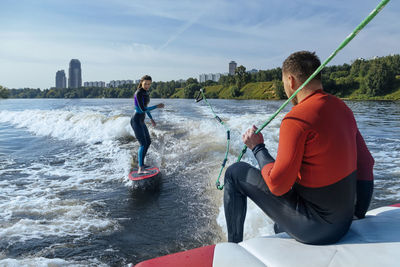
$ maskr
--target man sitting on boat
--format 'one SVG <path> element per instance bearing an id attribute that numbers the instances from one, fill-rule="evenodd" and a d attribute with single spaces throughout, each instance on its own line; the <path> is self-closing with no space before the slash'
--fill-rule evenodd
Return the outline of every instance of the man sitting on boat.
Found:
<path id="1" fill-rule="evenodd" d="M 252 151 L 259 164 L 260 169 L 243 162 L 235 163 L 228 168 L 225 175 L 224 205 L 228 231 L 228 242 L 241 242 L 243 238 L 243 230 L 248 196 L 275 222 L 275 232 L 284 231 L 300 242 L 310 244 L 326 244 L 335 243 L 346 234 L 354 218 L 363 218 L 369 206 L 373 189 L 373 167 L 374 161 L 359 131 L 353 114 L 343 101 L 334 96 L 323 92 L 320 72 L 292 100 L 294 106 L 282 121 L 280 128 L 279 142 L 276 160 L 272 158 L 265 146 L 262 133 L 254 134 L 257 129 L 255 125 L 243 135 L 243 141 Z M 286 94 L 289 98 L 321 64 L 319 59 L 313 52 L 301 51 L 292 54 L 283 62 L 282 79 Z"/>

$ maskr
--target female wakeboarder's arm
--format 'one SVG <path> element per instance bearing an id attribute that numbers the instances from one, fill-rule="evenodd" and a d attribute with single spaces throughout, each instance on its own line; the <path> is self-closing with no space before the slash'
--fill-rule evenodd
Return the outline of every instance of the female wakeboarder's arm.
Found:
<path id="1" fill-rule="evenodd" d="M 146 113 L 151 120 L 153 120 L 152 116 L 150 112 L 150 111 L 155 109 L 159 106 L 155 105 L 153 106 L 147 107 L 146 109 Z"/>
<path id="2" fill-rule="evenodd" d="M 142 92 L 139 91 L 136 95 L 135 93 L 135 106 L 136 112 L 138 112 L 140 114 L 146 113 L 152 121 L 152 119 L 153 119 L 151 114 L 150 111 L 156 109 L 157 107 L 157 105 L 146 107 L 144 103 L 144 97 L 142 93 Z"/>
<path id="3" fill-rule="evenodd" d="M 151 120 L 153 120 L 151 113 L 147 110 L 146 113 L 150 119 Z"/>

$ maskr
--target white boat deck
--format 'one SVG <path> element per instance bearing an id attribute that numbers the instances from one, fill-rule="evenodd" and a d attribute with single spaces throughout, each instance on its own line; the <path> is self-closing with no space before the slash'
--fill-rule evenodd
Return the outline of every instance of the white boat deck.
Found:
<path id="1" fill-rule="evenodd" d="M 340 242 L 333 245 L 327 245 L 319 246 L 302 244 L 284 234 L 256 238 L 244 241 L 238 244 L 230 243 L 220 243 L 215 248 L 213 263 L 213 267 L 231 266 L 229 267 L 242 266 L 248 267 L 253 266 L 266 266 L 273 267 L 294 266 L 298 267 L 327 266 L 331 267 L 338 266 L 400 266 L 400 208 L 396 207 L 382 207 L 368 212 L 365 219 L 354 221 L 349 231 L 346 235 Z"/>

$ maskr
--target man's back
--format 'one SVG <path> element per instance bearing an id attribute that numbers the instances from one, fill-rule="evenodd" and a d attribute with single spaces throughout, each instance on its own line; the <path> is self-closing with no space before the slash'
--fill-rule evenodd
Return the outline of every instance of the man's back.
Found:
<path id="1" fill-rule="evenodd" d="M 298 209 L 314 211 L 309 215 L 315 219 L 331 223 L 349 223 L 353 217 L 356 192 L 357 166 L 357 144 L 356 140 L 357 128 L 352 111 L 340 99 L 319 90 L 306 98 L 292 109 L 283 119 L 280 131 L 278 154 L 275 162 L 267 165 L 262 170 L 263 176 L 272 193 L 285 194 L 292 186 L 294 190 L 302 200 L 298 205 Z"/>
<path id="2" fill-rule="evenodd" d="M 334 96 L 325 93 L 319 90 L 294 107 L 287 115 L 282 123 L 282 127 L 297 128 L 301 129 L 282 129 L 281 138 L 286 139 L 282 134 L 287 134 L 292 135 L 296 131 L 303 131 L 305 136 L 305 140 L 304 144 L 298 143 L 297 146 L 304 146 L 304 151 L 300 171 L 300 177 L 299 184 L 309 187 L 320 187 L 332 184 L 344 178 L 356 170 L 357 166 L 357 161 L 356 138 L 357 128 L 352 111 L 339 99 Z"/>
<path id="3" fill-rule="evenodd" d="M 278 152 L 275 163 L 268 164 L 263 169 L 263 175 L 271 191 L 278 196 L 288 192 L 296 180 L 301 186 L 316 188 L 330 185 L 344 178 L 356 170 L 357 166 L 357 148 L 356 141 L 357 127 L 351 110 L 340 100 L 333 96 L 318 90 L 293 108 L 284 118 L 281 125 Z"/>

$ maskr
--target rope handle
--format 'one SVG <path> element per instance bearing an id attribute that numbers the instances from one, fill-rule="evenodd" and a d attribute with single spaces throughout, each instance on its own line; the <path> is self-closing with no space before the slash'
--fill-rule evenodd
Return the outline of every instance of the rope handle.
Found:
<path id="1" fill-rule="evenodd" d="M 223 190 L 224 185 L 221 185 L 220 180 L 221 175 L 224 168 L 227 162 L 228 154 L 229 154 L 230 142 L 230 130 L 225 124 L 222 120 L 214 111 L 212 107 L 208 101 L 204 93 L 206 89 L 201 88 L 196 98 L 196 102 L 201 102 L 199 101 L 204 100 L 207 104 L 211 110 L 213 114 L 215 119 L 222 125 L 225 127 L 227 134 L 227 144 L 226 148 L 225 157 L 221 165 L 221 168 L 218 176 L 216 181 L 216 185 L 217 189 L 222 190 Z"/>

